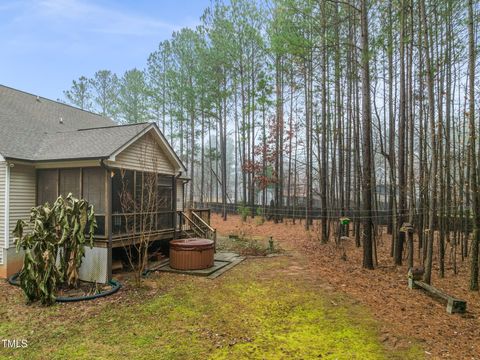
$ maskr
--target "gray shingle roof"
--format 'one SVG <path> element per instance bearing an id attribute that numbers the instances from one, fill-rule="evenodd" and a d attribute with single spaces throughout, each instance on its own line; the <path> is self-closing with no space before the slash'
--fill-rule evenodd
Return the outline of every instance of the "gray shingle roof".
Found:
<path id="1" fill-rule="evenodd" d="M 151 124 L 116 125 L 111 119 L 58 102 L 54 101 L 0 85 L 0 155 L 7 158 L 36 161 L 74 159 L 97 158 L 108 157 Z"/>
<path id="2" fill-rule="evenodd" d="M 136 136 L 151 124 L 145 123 L 140 124 L 106 127 L 47 134 L 37 151 L 34 160 L 38 161 L 42 161 L 54 159 L 59 160 L 63 159 L 90 158 L 103 158 L 111 155 L 129 141 Z M 58 149 L 62 149 L 61 153 Z"/>

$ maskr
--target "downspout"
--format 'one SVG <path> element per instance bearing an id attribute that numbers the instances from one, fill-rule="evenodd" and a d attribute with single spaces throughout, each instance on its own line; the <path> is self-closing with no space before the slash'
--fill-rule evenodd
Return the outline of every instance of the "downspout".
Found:
<path id="1" fill-rule="evenodd" d="M 6 168 L 5 177 L 4 202 L 4 208 L 5 206 L 4 215 L 4 249 L 7 250 L 9 249 L 10 238 L 9 223 L 9 206 L 10 200 L 9 202 L 10 184 L 10 165 L 7 161 L 5 164 Z M 6 265 L 5 258 L 5 254 L 3 257 L 3 261 Z"/>

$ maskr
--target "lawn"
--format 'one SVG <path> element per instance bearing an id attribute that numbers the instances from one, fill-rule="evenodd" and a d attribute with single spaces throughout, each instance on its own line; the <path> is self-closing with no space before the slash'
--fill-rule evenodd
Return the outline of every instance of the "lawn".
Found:
<path id="1" fill-rule="evenodd" d="M 28 340 L 28 348 L 12 349 L 0 348 L 0 358 L 5 359 L 196 359 L 415 359 L 423 357 L 423 350 L 413 343 L 402 349 L 388 347 L 379 338 L 379 327 L 368 310 L 303 273 L 301 257 L 288 253 L 282 256 L 269 258 L 250 258 L 215 280 L 174 274 L 156 273 L 147 278 L 140 290 L 128 285 L 117 294 L 109 298 L 74 304 L 60 304 L 47 308 L 36 305 L 26 306 L 21 291 L 2 282 L 0 286 L 0 338 Z"/>

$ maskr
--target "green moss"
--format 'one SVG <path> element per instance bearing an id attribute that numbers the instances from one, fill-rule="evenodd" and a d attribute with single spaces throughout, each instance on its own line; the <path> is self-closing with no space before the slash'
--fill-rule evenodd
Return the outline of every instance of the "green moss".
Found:
<path id="1" fill-rule="evenodd" d="M 212 359 L 246 358 L 279 359 L 306 359 L 310 358 L 343 359 L 385 359 L 385 352 L 378 342 L 377 335 L 371 324 L 361 322 L 356 319 L 347 318 L 348 309 L 343 307 L 326 308 L 323 297 L 318 294 L 309 292 L 304 289 L 288 286 L 284 288 L 278 287 L 275 283 L 271 286 L 261 287 L 257 284 L 244 289 L 242 300 L 251 299 L 243 304 L 249 308 L 255 330 L 252 341 L 246 341 L 218 350 L 212 355 Z"/>

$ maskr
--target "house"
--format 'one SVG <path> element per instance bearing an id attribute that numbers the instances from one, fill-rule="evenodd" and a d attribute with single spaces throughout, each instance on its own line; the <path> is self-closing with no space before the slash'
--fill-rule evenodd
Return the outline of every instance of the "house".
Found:
<path id="1" fill-rule="evenodd" d="M 159 191 L 163 199 L 162 206 L 157 207 L 154 213 L 149 213 L 153 225 L 151 233 L 153 240 L 172 239 L 178 236 L 178 215 L 183 211 L 184 197 L 184 185 L 187 181 L 185 167 L 157 126 L 152 123 L 120 125 L 105 117 L 58 102 L 0 85 L 0 277 L 6 277 L 20 270 L 23 262 L 23 255 L 16 251 L 12 232 L 18 219 L 28 220 L 31 208 L 47 201 L 51 203 L 60 195 L 66 195 L 71 192 L 74 196 L 87 199 L 94 207 L 98 226 L 93 249 L 87 248 L 79 275 L 83 280 L 105 282 L 111 278 L 112 249 L 124 246 L 135 241 L 135 236 L 127 233 L 126 222 L 138 220 L 142 215 L 134 211 L 130 214 L 125 214 L 121 207 L 120 191 L 126 187 L 134 198 L 138 189 L 143 189 L 145 174 L 155 174 Z"/>

